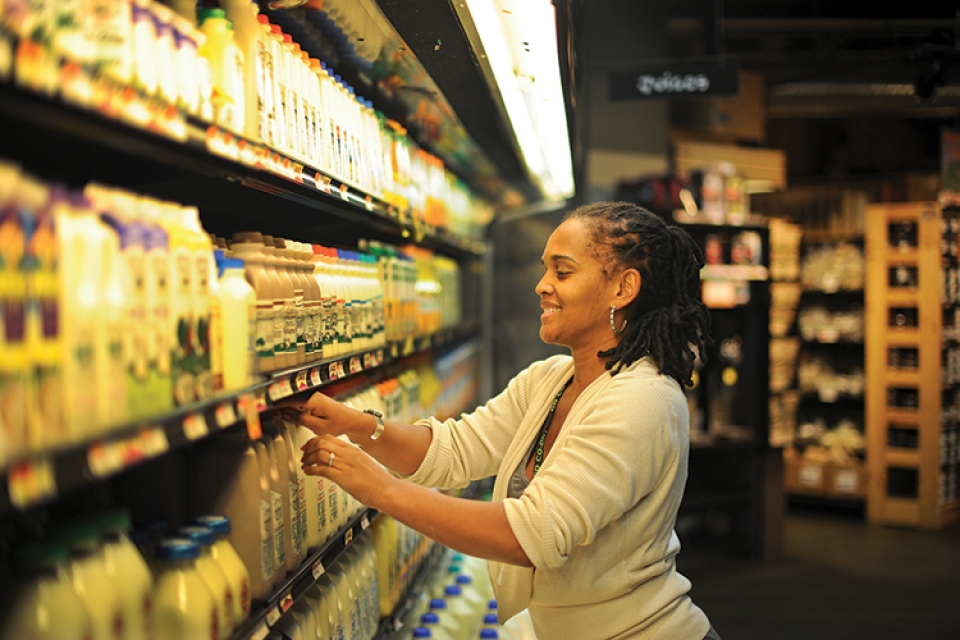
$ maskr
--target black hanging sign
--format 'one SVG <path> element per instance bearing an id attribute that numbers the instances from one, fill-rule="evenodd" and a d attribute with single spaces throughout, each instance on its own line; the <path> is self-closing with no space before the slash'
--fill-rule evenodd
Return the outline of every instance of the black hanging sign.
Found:
<path id="1" fill-rule="evenodd" d="M 733 95 L 739 94 L 739 65 L 730 61 L 723 63 L 715 62 L 707 62 L 696 64 L 669 64 L 635 70 L 611 73 L 609 77 L 610 100 L 623 100 Z"/>

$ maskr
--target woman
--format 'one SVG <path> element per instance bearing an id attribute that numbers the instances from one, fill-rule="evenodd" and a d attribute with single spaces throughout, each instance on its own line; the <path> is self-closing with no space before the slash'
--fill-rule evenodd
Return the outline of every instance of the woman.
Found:
<path id="1" fill-rule="evenodd" d="M 585 206 L 568 214 L 550 237 L 543 254 L 544 274 L 536 288 L 542 306 L 540 339 L 569 348 L 571 353 L 534 363 L 516 376 L 502 393 L 468 415 L 442 422 L 432 418 L 406 425 L 354 410 L 320 394 L 290 406 L 297 410 L 293 418 L 319 435 L 305 446 L 302 463 L 306 472 L 332 479 L 365 505 L 378 509 L 448 547 L 488 560 L 502 622 L 528 607 L 538 637 L 543 640 L 628 638 L 715 639 L 706 616 L 689 599 L 690 583 L 674 570 L 679 544 L 674 528 L 688 470 L 689 418 L 682 385 L 689 384 L 697 347 L 701 350 L 709 332 L 709 316 L 699 297 L 701 254 L 688 234 L 633 204 L 604 203 Z M 454 488 L 496 474 L 492 502 L 455 499 L 425 487 Z M 345 433 L 358 447 L 335 437 Z"/>

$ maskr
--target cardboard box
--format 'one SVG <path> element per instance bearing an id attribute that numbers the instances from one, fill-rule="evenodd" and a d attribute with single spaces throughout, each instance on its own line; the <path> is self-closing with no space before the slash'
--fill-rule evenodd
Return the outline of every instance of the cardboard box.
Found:
<path id="1" fill-rule="evenodd" d="M 785 487 L 787 493 L 798 493 L 824 495 L 827 464 L 820 460 L 809 456 L 801 455 L 791 448 L 784 451 L 785 473 Z"/>
<path id="2" fill-rule="evenodd" d="M 832 462 L 827 465 L 825 476 L 825 491 L 828 496 L 846 499 L 862 499 L 866 498 L 867 470 L 862 461 L 856 460 L 847 463 L 838 463 Z"/>

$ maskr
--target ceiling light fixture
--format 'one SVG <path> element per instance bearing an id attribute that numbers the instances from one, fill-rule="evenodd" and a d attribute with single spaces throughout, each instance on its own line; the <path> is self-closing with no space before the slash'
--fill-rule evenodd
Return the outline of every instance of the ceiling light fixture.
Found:
<path id="1" fill-rule="evenodd" d="M 487 78 L 495 87 L 524 161 L 545 197 L 550 200 L 561 200 L 573 197 L 575 189 L 566 111 L 558 57 L 555 8 L 549 0 L 466 0 L 467 12 L 458 11 L 466 32 L 477 36 L 480 42 L 473 41 L 475 51 Z"/>

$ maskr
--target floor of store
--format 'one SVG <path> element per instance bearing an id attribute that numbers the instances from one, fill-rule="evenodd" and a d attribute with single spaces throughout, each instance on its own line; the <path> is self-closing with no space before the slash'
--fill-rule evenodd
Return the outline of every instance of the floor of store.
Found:
<path id="1" fill-rule="evenodd" d="M 824 640 L 859 638 L 878 640 L 913 638 L 928 640 L 955 640 L 960 637 L 960 526 L 930 532 L 867 525 L 862 516 L 791 506 L 786 515 L 783 557 L 769 562 L 746 561 L 700 550 L 680 555 L 678 569 L 693 581 L 692 599 L 707 612 L 719 634 L 726 640 Z"/>

